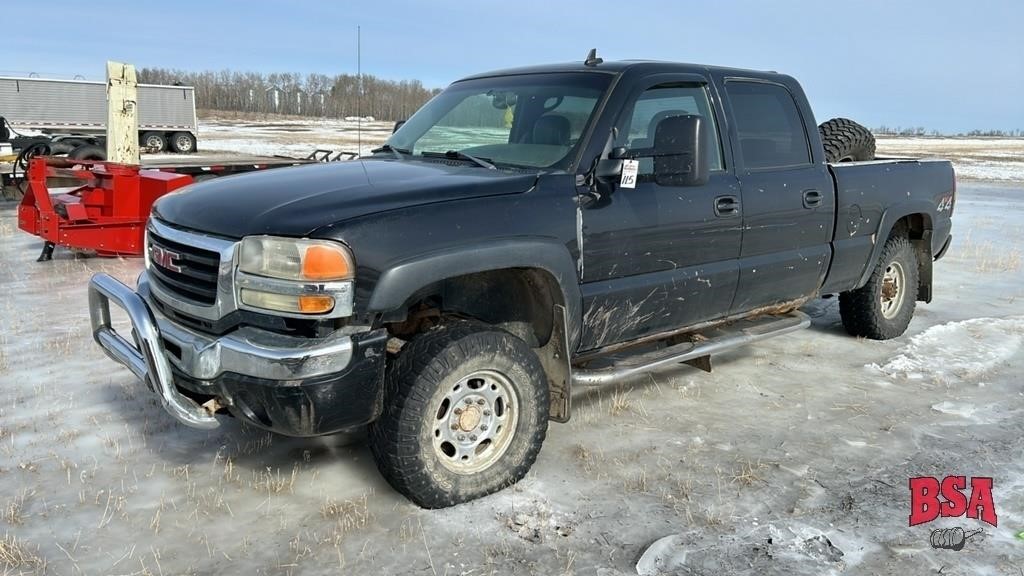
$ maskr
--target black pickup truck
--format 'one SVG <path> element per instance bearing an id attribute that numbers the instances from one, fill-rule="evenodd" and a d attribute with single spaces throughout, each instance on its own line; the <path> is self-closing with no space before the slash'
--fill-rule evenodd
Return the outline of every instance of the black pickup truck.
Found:
<path id="1" fill-rule="evenodd" d="M 157 202 L 148 224 L 146 268 L 133 289 L 101 273 L 90 281 L 90 303 L 94 337 L 102 349 L 154 389 L 169 413 L 191 427 L 214 428 L 221 412 L 283 435 L 312 436 L 369 426 L 370 445 L 381 473 L 395 489 L 424 507 L 445 507 L 496 491 L 524 477 L 541 448 L 550 421 L 570 418 L 572 388 L 616 382 L 667 365 L 686 363 L 708 370 L 714 352 L 808 326 L 800 306 L 813 298 L 838 294 L 843 324 L 852 335 L 881 339 L 902 335 L 918 302 L 932 299 L 932 265 L 949 246 L 956 183 L 950 162 L 901 159 L 829 163 L 805 93 L 792 77 L 776 73 L 661 62 L 604 62 L 593 56 L 582 62 L 499 71 L 458 80 L 414 114 L 370 157 L 348 162 L 288 168 L 194 184 Z M 829 146 L 845 160 L 857 160 L 858 135 L 832 123 Z M 128 311 L 133 335 L 120 336 L 110 323 L 110 301 Z"/>

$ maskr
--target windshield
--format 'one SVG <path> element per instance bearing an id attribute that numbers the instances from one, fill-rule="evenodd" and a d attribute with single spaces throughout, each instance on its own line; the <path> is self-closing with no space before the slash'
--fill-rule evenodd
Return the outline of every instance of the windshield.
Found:
<path id="1" fill-rule="evenodd" d="M 551 73 L 483 78 L 455 83 L 418 110 L 387 142 L 393 148 L 415 156 L 446 155 L 458 159 L 461 153 L 501 166 L 533 168 L 564 168 L 570 163 L 599 100 L 610 82 L 611 75 L 595 73 Z"/>

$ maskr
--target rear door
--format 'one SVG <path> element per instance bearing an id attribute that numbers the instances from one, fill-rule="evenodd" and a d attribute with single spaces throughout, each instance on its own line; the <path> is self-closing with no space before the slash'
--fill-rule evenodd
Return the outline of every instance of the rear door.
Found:
<path id="1" fill-rule="evenodd" d="M 730 131 L 741 189 L 743 230 L 737 291 L 731 309 L 732 314 L 790 301 L 815 294 L 823 281 L 830 262 L 835 203 L 833 183 L 826 164 L 812 155 L 808 130 L 816 130 L 809 110 L 802 111 L 790 87 L 762 79 L 726 78 L 724 84 L 732 123 Z"/>
<path id="2" fill-rule="evenodd" d="M 658 74 L 641 81 L 627 99 L 615 123 L 615 145 L 634 149 L 651 147 L 657 123 L 666 117 L 689 114 L 704 117 L 708 129 L 705 147 L 711 159 L 711 175 L 707 185 L 686 187 L 658 185 L 654 179 L 652 158 L 640 158 L 636 188 L 620 188 L 600 202 L 585 205 L 581 212 L 584 325 L 581 350 L 591 349 L 693 324 L 722 314 L 732 302 L 737 281 L 740 246 L 739 186 L 724 153 L 718 127 L 720 123 L 708 84 L 689 75 Z"/>

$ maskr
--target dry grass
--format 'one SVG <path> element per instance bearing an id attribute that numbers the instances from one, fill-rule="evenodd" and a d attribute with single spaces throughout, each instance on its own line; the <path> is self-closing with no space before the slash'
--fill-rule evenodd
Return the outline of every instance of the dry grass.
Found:
<path id="1" fill-rule="evenodd" d="M 758 472 L 766 466 L 760 460 L 754 462 L 748 461 L 739 461 L 739 469 L 733 475 L 730 480 L 731 483 L 737 483 L 744 486 L 751 486 L 759 483 L 768 484 L 765 480 L 758 475 Z"/>
<path id="2" fill-rule="evenodd" d="M 630 390 L 623 390 L 620 388 L 613 392 L 609 409 L 609 416 L 617 416 L 628 410 L 631 406 L 630 394 Z"/>
<path id="3" fill-rule="evenodd" d="M 981 273 L 1011 273 L 1021 270 L 1022 254 L 1020 247 L 1003 243 L 997 243 L 991 240 L 977 242 L 972 239 L 973 229 L 968 229 L 963 241 L 957 248 L 956 255 L 959 260 L 973 263 L 975 271 Z M 984 227 L 984 222 L 975 222 L 975 227 Z"/>
<path id="4" fill-rule="evenodd" d="M 45 572 L 46 561 L 38 555 L 38 549 L 29 545 L 23 540 L 19 540 L 14 536 L 6 532 L 0 543 L 0 566 L 4 567 L 4 574 L 12 572 L 18 573 L 33 572 Z"/>
<path id="5" fill-rule="evenodd" d="M 337 521 L 337 532 L 342 536 L 351 532 L 363 529 L 370 523 L 371 516 L 368 510 L 368 496 L 365 494 L 355 500 L 347 500 L 339 502 L 329 497 L 321 507 L 321 515 L 325 519 Z"/>

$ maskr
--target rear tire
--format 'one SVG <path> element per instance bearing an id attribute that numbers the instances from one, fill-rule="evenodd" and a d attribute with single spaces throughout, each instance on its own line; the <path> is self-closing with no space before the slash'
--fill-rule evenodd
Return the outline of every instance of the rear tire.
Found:
<path id="1" fill-rule="evenodd" d="M 58 141 L 50 144 L 50 155 L 54 156 L 58 155 L 67 154 L 71 152 L 76 146 L 63 141 Z"/>
<path id="2" fill-rule="evenodd" d="M 145 132 L 140 141 L 141 147 L 153 153 L 157 153 L 165 151 L 167 147 L 167 140 L 164 134 L 160 132 Z"/>
<path id="3" fill-rule="evenodd" d="M 876 143 L 873 134 L 865 127 L 851 120 L 844 118 L 834 118 L 823 123 L 818 127 L 825 153 L 826 161 L 830 163 L 835 163 L 855 161 L 867 161 L 875 159 Z"/>
<path id="4" fill-rule="evenodd" d="M 383 414 L 370 426 L 370 446 L 379 470 L 391 486 L 418 505 L 427 508 L 441 508 L 472 500 L 505 488 L 522 479 L 533 464 L 546 435 L 549 406 L 548 383 L 538 358 L 523 341 L 504 331 L 485 325 L 458 322 L 442 325 L 414 337 L 389 366 L 386 374 Z"/>
<path id="5" fill-rule="evenodd" d="M 179 153 L 192 153 L 196 151 L 196 139 L 192 134 L 185 132 L 179 132 L 172 134 L 170 144 L 173 151 Z"/>
<path id="6" fill-rule="evenodd" d="M 867 283 L 861 288 L 839 294 L 840 312 L 844 327 L 851 335 L 878 340 L 884 340 L 898 337 L 905 332 L 914 314 L 919 281 L 917 255 L 905 234 L 897 234 L 889 237 L 883 248 L 881 256 Z"/>
<path id="7" fill-rule="evenodd" d="M 96 160 L 101 161 L 106 160 L 106 152 L 105 148 L 95 145 L 84 145 L 76 148 L 67 154 L 68 159 L 81 160 Z"/>

